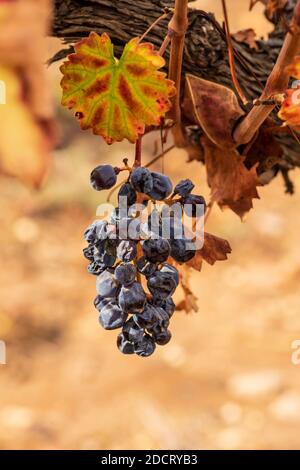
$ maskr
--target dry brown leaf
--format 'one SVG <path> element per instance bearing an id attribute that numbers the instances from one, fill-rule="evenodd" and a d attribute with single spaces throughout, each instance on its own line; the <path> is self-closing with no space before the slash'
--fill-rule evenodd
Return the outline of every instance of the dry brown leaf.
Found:
<path id="1" fill-rule="evenodd" d="M 255 165 L 257 165 L 257 172 L 258 176 L 268 171 L 274 167 L 274 166 L 282 161 L 283 150 L 279 143 L 274 138 L 273 134 L 277 129 L 281 128 L 275 124 L 273 120 L 269 118 L 263 124 L 260 128 L 257 137 L 255 141 L 249 150 L 245 159 L 245 163 L 247 168 L 251 168 Z"/>
<path id="2" fill-rule="evenodd" d="M 212 200 L 216 201 L 221 208 L 229 207 L 231 209 L 242 218 L 253 206 L 252 200 L 259 197 L 257 190 L 259 183 L 255 166 L 248 170 L 244 164 L 244 158 L 240 156 L 235 149 L 220 148 L 213 144 L 207 137 L 202 137 L 202 144 L 205 150 L 205 163 L 206 167 L 208 184 L 211 189 L 212 195 Z"/>
<path id="3" fill-rule="evenodd" d="M 214 265 L 216 261 L 222 261 L 227 260 L 228 256 L 226 256 L 232 252 L 229 242 L 226 240 L 205 232 L 204 235 L 204 243 L 202 249 L 198 250 L 194 258 L 191 259 L 187 264 L 188 266 L 193 268 L 198 271 L 201 271 L 202 265 L 203 260 L 209 264 Z"/>
<path id="4" fill-rule="evenodd" d="M 51 0 L 25 0 L 19 0 L 0 4 L 0 56 L 1 70 L 0 79 L 6 84 L 6 104 L 0 105 L 0 118 L 1 122 L 0 135 L 0 169 L 5 173 L 19 178 L 31 186 L 38 187 L 44 179 L 49 169 L 49 151 L 54 144 L 56 131 L 53 117 L 54 113 L 50 90 L 46 77 L 45 59 L 47 54 L 46 43 L 46 36 L 49 29 L 51 17 Z"/>
<path id="5" fill-rule="evenodd" d="M 272 19 L 275 13 L 282 11 L 286 5 L 288 1 L 289 0 L 250 0 L 250 11 L 258 2 L 263 3 L 266 7 L 266 14 L 269 19 Z"/>
<path id="6" fill-rule="evenodd" d="M 233 140 L 232 135 L 234 126 L 238 118 L 244 115 L 244 111 L 240 107 L 238 101 L 234 92 L 228 88 L 218 84 L 200 78 L 189 74 L 186 74 L 186 84 L 184 108 L 186 111 L 189 110 L 190 114 L 193 113 L 195 122 L 200 126 L 213 143 L 221 147 L 233 147 L 237 144 Z"/>
<path id="7" fill-rule="evenodd" d="M 256 41 L 256 35 L 255 31 L 251 28 L 247 29 L 241 30 L 232 35 L 232 36 L 237 42 L 242 43 L 248 44 L 248 46 L 252 49 L 256 49 L 257 51 L 258 47 Z"/>
<path id="8" fill-rule="evenodd" d="M 180 311 L 184 311 L 188 314 L 194 312 L 198 312 L 198 298 L 193 292 L 190 286 L 190 270 L 185 266 L 179 268 L 180 272 L 180 284 L 182 288 L 184 295 L 184 299 L 177 304 L 176 310 Z"/>

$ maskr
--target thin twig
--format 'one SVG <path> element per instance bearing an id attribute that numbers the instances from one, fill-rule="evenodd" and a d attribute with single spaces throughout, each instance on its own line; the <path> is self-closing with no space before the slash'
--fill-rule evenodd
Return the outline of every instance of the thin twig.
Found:
<path id="1" fill-rule="evenodd" d="M 142 136 L 139 136 L 136 142 L 135 147 L 135 156 L 134 167 L 139 167 L 141 166 L 142 150 Z"/>
<path id="2" fill-rule="evenodd" d="M 291 26 L 293 33 L 289 32 L 287 34 L 283 45 L 273 70 L 269 77 L 261 97 L 260 100 L 264 101 L 277 94 L 284 93 L 288 85 L 289 79 L 289 75 L 286 70 L 300 50 L 300 0 L 298 0 L 294 10 L 293 18 Z M 259 128 L 274 109 L 276 105 L 270 105 L 268 106 L 262 105 L 253 108 L 237 127 L 234 133 L 234 139 L 238 145 L 248 143 L 256 133 Z"/>
<path id="3" fill-rule="evenodd" d="M 226 4 L 226 0 L 222 0 L 223 16 L 224 14 L 225 26 L 226 38 L 228 50 L 228 54 L 230 69 L 231 74 L 233 83 L 237 93 L 244 105 L 248 102 L 248 101 L 243 92 L 239 83 L 236 72 L 234 58 L 234 51 L 231 37 L 229 24 L 228 13 Z"/>
<path id="4" fill-rule="evenodd" d="M 152 165 L 158 161 L 158 160 L 162 158 L 168 153 L 176 147 L 177 146 L 173 145 L 171 146 L 162 152 L 145 165 L 146 168 L 150 167 Z"/>
<path id="5" fill-rule="evenodd" d="M 168 31 L 167 35 L 166 36 L 163 41 L 159 50 L 159 54 L 162 56 L 163 56 L 171 40 L 171 31 Z"/>
<path id="6" fill-rule="evenodd" d="M 172 11 L 171 9 L 167 9 L 162 15 L 155 20 L 143 34 L 139 39 L 139 43 L 143 41 L 144 39 L 149 33 L 157 24 L 168 16 Z"/>

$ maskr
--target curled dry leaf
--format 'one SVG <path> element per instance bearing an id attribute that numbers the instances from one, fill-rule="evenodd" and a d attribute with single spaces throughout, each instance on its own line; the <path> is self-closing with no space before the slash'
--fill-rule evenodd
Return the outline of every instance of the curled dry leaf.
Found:
<path id="1" fill-rule="evenodd" d="M 232 35 L 232 36 L 237 42 L 242 43 L 248 44 L 248 46 L 252 49 L 258 49 L 258 47 L 256 41 L 256 35 L 255 31 L 251 28 L 247 29 L 241 30 Z"/>
<path id="2" fill-rule="evenodd" d="M 198 312 L 198 298 L 193 292 L 190 286 L 190 271 L 187 266 L 179 267 L 180 273 L 180 284 L 182 288 L 184 296 L 183 300 L 178 303 L 175 309 L 179 311 L 184 311 L 188 314 L 194 312 Z"/>
<path id="3" fill-rule="evenodd" d="M 194 117 L 194 121 L 200 126 L 213 143 L 221 147 L 233 147 L 236 145 L 232 137 L 233 129 L 236 122 L 244 113 L 239 104 L 234 92 L 228 88 L 218 84 L 200 78 L 189 74 L 186 76 L 185 99 L 184 108 L 190 110 Z"/>
<path id="4" fill-rule="evenodd" d="M 193 268 L 198 271 L 201 271 L 202 265 L 203 260 L 207 262 L 208 264 L 213 265 L 218 261 L 222 261 L 227 260 L 228 256 L 226 256 L 232 252 L 229 242 L 226 240 L 205 232 L 204 235 L 204 243 L 202 249 L 198 250 L 194 258 L 191 259 L 187 264 L 188 266 Z"/>
<path id="5" fill-rule="evenodd" d="M 0 104 L 0 169 L 3 173 L 17 177 L 31 186 L 38 187 L 44 179 L 49 169 L 50 158 L 49 153 L 54 144 L 55 138 L 55 130 L 53 105 L 46 77 L 46 69 L 44 63 L 47 56 L 46 36 L 50 26 L 51 16 L 51 0 L 27 0 L 27 1 L 0 2 L 0 60 L 1 66 L 0 77 L 5 104 Z"/>
<path id="6" fill-rule="evenodd" d="M 170 99 L 175 93 L 174 83 L 166 78 L 166 74 L 158 70 L 166 64 L 164 60 L 154 48 L 152 44 L 139 42 L 139 38 L 134 38 L 127 43 L 119 60 L 114 57 L 114 48 L 108 35 L 104 33 L 100 36 L 92 31 L 88 37 L 74 45 L 75 53 L 68 56 L 68 61 L 64 62 L 61 71 L 64 75 L 61 84 L 63 91 L 62 104 L 70 109 L 74 109 L 82 129 L 92 129 L 94 134 L 102 136 L 108 144 L 127 138 L 131 142 L 135 142 L 139 135 L 144 134 L 145 126 L 159 125 L 166 112 L 170 109 L 171 103 Z"/>
<path id="7" fill-rule="evenodd" d="M 229 207 L 233 211 L 242 218 L 253 206 L 252 200 L 259 197 L 257 190 L 259 183 L 255 166 L 248 170 L 244 164 L 244 158 L 239 155 L 236 149 L 219 148 L 206 137 L 202 137 L 202 144 L 205 150 L 205 160 L 208 184 L 211 189 L 212 196 L 212 200 L 216 201 L 221 208 Z"/>
<path id="8" fill-rule="evenodd" d="M 285 7 L 288 1 L 289 0 L 250 0 L 250 11 L 258 2 L 263 3 L 266 7 L 266 14 L 269 19 L 272 19 L 275 13 L 282 11 Z"/>

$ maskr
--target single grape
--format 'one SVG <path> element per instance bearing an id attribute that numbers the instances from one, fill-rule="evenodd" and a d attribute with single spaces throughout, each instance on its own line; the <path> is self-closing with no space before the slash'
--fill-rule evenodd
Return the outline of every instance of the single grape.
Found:
<path id="1" fill-rule="evenodd" d="M 129 320 L 127 320 L 123 327 L 122 333 L 123 332 L 125 337 L 131 342 L 135 343 L 141 341 L 144 335 L 144 329 L 139 327 L 134 320 L 132 316 Z"/>
<path id="2" fill-rule="evenodd" d="M 127 203 L 127 206 L 131 206 L 135 204 L 137 199 L 137 195 L 135 190 L 131 183 L 127 182 L 128 183 L 123 184 L 120 189 L 118 195 L 119 205 L 120 203 L 120 197 L 125 198 Z"/>
<path id="3" fill-rule="evenodd" d="M 117 346 L 120 351 L 124 354 L 134 354 L 134 344 L 128 340 L 124 334 L 122 333 L 120 333 L 117 338 Z"/>
<path id="4" fill-rule="evenodd" d="M 149 239 L 144 241 L 142 245 L 143 252 L 146 259 L 153 263 L 161 263 L 167 260 L 170 254 L 171 249 L 168 240 L 161 238 L 157 239 Z"/>
<path id="5" fill-rule="evenodd" d="M 151 332 L 152 336 L 156 344 L 161 345 L 166 345 L 171 339 L 172 335 L 169 329 L 160 329 L 156 327 L 155 326 L 153 330 L 151 330 Z"/>
<path id="6" fill-rule="evenodd" d="M 93 261 L 88 265 L 87 269 L 90 274 L 98 276 L 99 275 L 106 269 L 106 266 L 104 264 Z"/>
<path id="7" fill-rule="evenodd" d="M 119 328 L 123 326 L 127 319 L 127 315 L 118 305 L 116 301 L 111 301 L 102 308 L 100 312 L 99 321 L 102 327 L 107 330 L 111 330 Z"/>
<path id="8" fill-rule="evenodd" d="M 131 240 L 121 240 L 117 248 L 117 257 L 122 261 L 127 263 L 135 259 L 137 255 L 137 249 L 136 242 Z"/>
<path id="9" fill-rule="evenodd" d="M 143 311 L 146 303 L 146 295 L 142 287 L 138 282 L 135 282 L 128 287 L 129 288 L 122 286 L 119 296 L 119 305 L 124 311 L 128 313 L 137 314 Z"/>
<path id="10" fill-rule="evenodd" d="M 193 217 L 199 217 L 203 215 L 206 211 L 206 203 L 204 197 L 191 194 L 184 198 L 183 199 L 184 206 L 183 207 L 184 211 L 188 216 Z"/>
<path id="11" fill-rule="evenodd" d="M 116 261 L 116 248 L 115 244 L 113 240 L 106 240 L 103 242 L 100 243 L 102 244 L 96 244 L 97 248 L 94 253 L 94 260 L 99 263 L 104 265 L 106 267 L 113 267 Z"/>
<path id="12" fill-rule="evenodd" d="M 186 179 L 181 181 L 175 186 L 174 193 L 174 195 L 179 195 L 182 197 L 187 197 L 191 192 L 194 188 L 195 186 L 190 179 Z"/>
<path id="13" fill-rule="evenodd" d="M 155 200 L 161 201 L 162 200 L 166 199 L 172 192 L 172 185 L 171 181 L 169 177 L 160 173 L 158 173 L 152 172 L 151 174 L 153 182 L 153 186 L 151 190 L 145 191 L 148 196 Z"/>
<path id="14" fill-rule="evenodd" d="M 97 279 L 96 283 L 97 293 L 102 296 L 108 298 L 113 298 L 117 297 L 118 293 L 119 293 L 120 285 L 118 281 L 116 279 L 113 273 L 109 270 L 106 270 L 98 276 Z"/>
<path id="15" fill-rule="evenodd" d="M 88 243 L 92 243 L 93 244 L 102 239 L 106 238 L 106 231 L 107 221 L 97 220 L 96 220 L 85 230 L 84 234 L 84 238 Z"/>
<path id="16" fill-rule="evenodd" d="M 134 352 L 139 356 L 144 357 L 148 357 L 154 353 L 156 346 L 154 341 L 150 335 L 146 334 L 145 334 L 143 338 L 140 342 L 135 344 L 134 348 Z"/>
<path id="17" fill-rule="evenodd" d="M 126 287 L 127 287 L 135 281 L 137 272 L 136 267 L 132 264 L 127 263 L 123 263 L 116 267 L 115 272 L 115 276 L 118 282 Z"/>
<path id="18" fill-rule="evenodd" d="M 111 188 L 116 184 L 117 178 L 115 170 L 111 165 L 98 165 L 92 172 L 90 176 L 90 181 L 93 188 L 98 191 L 105 189 L 109 189 Z"/>
<path id="19" fill-rule="evenodd" d="M 130 181 L 135 190 L 141 193 L 145 193 L 147 194 L 152 190 L 153 186 L 153 178 L 151 173 L 147 168 L 141 167 L 137 167 L 139 168 L 134 169 L 131 174 L 130 177 Z"/>
<path id="20" fill-rule="evenodd" d="M 196 251 L 188 248 L 187 243 L 188 245 L 188 240 L 184 238 L 180 239 L 176 239 L 170 240 L 171 250 L 171 257 L 176 261 L 179 263 L 185 263 L 192 259 L 195 255 Z"/>
<path id="21" fill-rule="evenodd" d="M 160 271 L 156 271 L 148 280 L 147 285 L 149 290 L 155 299 L 166 299 L 174 294 L 175 291 L 178 284 L 177 280 L 175 275 L 171 273 L 165 273 Z"/>

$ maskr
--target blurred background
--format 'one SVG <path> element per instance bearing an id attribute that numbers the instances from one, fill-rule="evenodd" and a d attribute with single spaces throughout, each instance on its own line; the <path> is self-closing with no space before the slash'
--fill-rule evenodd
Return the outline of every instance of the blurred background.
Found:
<path id="1" fill-rule="evenodd" d="M 260 199 L 243 224 L 233 213 L 215 208 L 206 230 L 229 240 L 233 250 L 228 261 L 218 263 L 213 267 L 204 265 L 201 273 L 191 273 L 191 285 L 199 300 L 199 312 L 195 314 L 176 313 L 171 321 L 172 341 L 148 359 L 121 355 L 115 346 L 116 332 L 106 332 L 100 328 L 94 307 L 95 279 L 87 273 L 82 253 L 84 228 L 94 219 L 96 207 L 107 196 L 94 192 L 89 185 L 89 173 L 96 164 L 107 162 L 118 165 L 125 156 L 132 160 L 134 149 L 130 144 L 117 144 L 109 147 L 88 132 L 81 132 L 71 114 L 60 107 L 60 75 L 57 64 L 45 69 L 51 92 L 56 101 L 56 120 L 60 127 L 60 146 L 54 152 L 48 180 L 39 191 L 32 190 L 16 180 L 1 176 L 0 317 L 0 337 L 7 345 L 7 365 L 0 365 L 0 449 L 300 449 L 300 366 L 291 364 L 292 342 L 300 338 L 300 261 L 299 238 L 300 174 L 296 171 L 292 174 L 297 190 L 293 197 L 285 195 L 283 181 L 279 178 L 260 190 Z M 232 32 L 252 26 L 260 36 L 266 34 L 270 27 L 263 17 L 261 3 L 249 14 L 249 0 L 227 0 Z M 203 195 L 209 196 L 203 168 L 196 162 L 186 165 L 186 152 L 177 150 L 165 157 L 165 170 L 174 181 L 192 175 Z M 200 0 L 195 3 L 202 9 L 213 11 L 221 19 L 220 1 Z M 144 141 L 145 162 L 152 157 L 156 136 L 150 135 Z M 45 60 L 59 49 L 60 41 L 47 39 Z M 179 289 L 177 300 L 181 300 L 182 294 Z"/>

